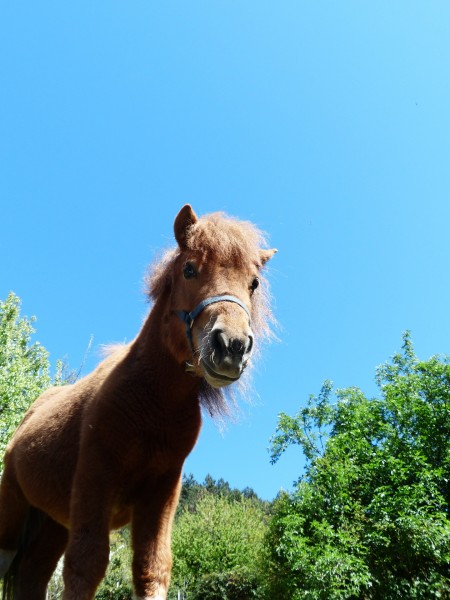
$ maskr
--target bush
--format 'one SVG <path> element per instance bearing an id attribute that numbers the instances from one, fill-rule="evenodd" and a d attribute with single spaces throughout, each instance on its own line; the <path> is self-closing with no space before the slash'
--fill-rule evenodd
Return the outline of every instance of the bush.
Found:
<path id="1" fill-rule="evenodd" d="M 175 600 L 179 590 L 183 590 L 187 598 L 214 598 L 227 600 L 261 597 L 261 579 L 260 560 L 264 536 L 267 526 L 267 515 L 263 507 L 253 499 L 242 498 L 234 501 L 224 496 L 207 494 L 200 499 L 193 513 L 187 506 L 179 516 L 174 528 L 172 545 L 174 553 L 174 563 L 171 588 L 169 598 Z"/>
<path id="2" fill-rule="evenodd" d="M 280 415 L 278 430 L 272 442 L 272 455 L 275 462 L 290 444 L 300 444 L 307 458 L 306 470 L 292 494 L 281 497 L 276 504 L 266 543 L 270 584 L 273 594 L 293 600 L 305 598 L 330 600 L 366 598 L 387 600 L 450 598 L 450 360 L 445 357 L 434 357 L 423 363 L 415 356 L 409 334 L 405 334 L 402 352 L 376 371 L 381 397 L 369 400 L 357 387 L 336 391 L 334 398 L 331 384 L 326 381 L 318 397 L 311 397 L 307 406 L 294 417 Z"/>

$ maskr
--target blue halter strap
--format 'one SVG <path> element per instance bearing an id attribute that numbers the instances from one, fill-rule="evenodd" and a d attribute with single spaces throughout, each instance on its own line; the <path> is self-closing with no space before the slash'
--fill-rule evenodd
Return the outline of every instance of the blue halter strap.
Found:
<path id="1" fill-rule="evenodd" d="M 192 328 L 195 320 L 206 307 L 211 304 L 224 301 L 228 302 L 232 302 L 237 304 L 244 309 L 248 316 L 251 317 L 250 312 L 246 305 L 238 298 L 230 295 L 222 295 L 220 296 L 215 296 L 204 299 L 190 312 L 186 311 L 176 311 L 176 313 L 186 326 L 186 333 L 192 350 L 194 352 L 192 334 Z"/>

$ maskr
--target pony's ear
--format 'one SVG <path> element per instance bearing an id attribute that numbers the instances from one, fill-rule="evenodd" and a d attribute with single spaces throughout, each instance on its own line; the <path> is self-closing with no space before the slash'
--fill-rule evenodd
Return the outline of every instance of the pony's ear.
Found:
<path id="1" fill-rule="evenodd" d="M 186 239 L 188 230 L 193 224 L 197 222 L 198 218 L 190 205 L 186 204 L 180 211 L 175 219 L 174 226 L 174 232 L 175 238 L 181 250 L 186 248 Z"/>
<path id="2" fill-rule="evenodd" d="M 273 255 L 279 251 L 276 249 L 261 249 L 260 252 L 260 258 L 262 266 L 264 266 Z"/>

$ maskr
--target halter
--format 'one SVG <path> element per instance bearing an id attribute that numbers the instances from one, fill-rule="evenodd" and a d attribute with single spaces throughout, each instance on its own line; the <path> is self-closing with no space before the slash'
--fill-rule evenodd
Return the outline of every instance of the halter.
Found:
<path id="1" fill-rule="evenodd" d="M 178 316 L 186 325 L 186 333 L 193 355 L 194 351 L 192 332 L 192 328 L 195 320 L 206 307 L 211 304 L 224 301 L 228 302 L 232 302 L 237 304 L 244 309 L 250 319 L 251 317 L 250 312 L 245 304 L 239 298 L 229 295 L 223 295 L 219 296 L 215 296 L 204 299 L 191 311 L 175 311 Z M 191 370 L 193 366 L 187 363 L 187 370 Z"/>

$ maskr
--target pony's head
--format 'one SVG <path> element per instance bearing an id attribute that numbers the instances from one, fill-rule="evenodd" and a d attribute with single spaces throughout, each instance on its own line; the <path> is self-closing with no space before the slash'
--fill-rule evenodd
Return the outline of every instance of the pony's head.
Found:
<path id="1" fill-rule="evenodd" d="M 262 234 L 254 225 L 228 217 L 220 212 L 198 218 L 189 204 L 181 209 L 174 222 L 174 233 L 178 246 L 175 250 L 169 251 L 153 269 L 148 281 L 150 295 L 155 302 L 159 300 L 164 302 L 165 339 L 173 356 L 214 388 L 221 388 L 238 380 L 247 366 L 260 339 L 269 336 L 272 317 L 269 306 L 267 284 L 260 271 L 277 250 L 264 248 L 265 243 Z"/>

